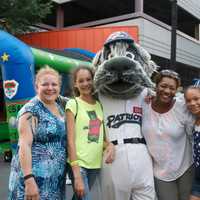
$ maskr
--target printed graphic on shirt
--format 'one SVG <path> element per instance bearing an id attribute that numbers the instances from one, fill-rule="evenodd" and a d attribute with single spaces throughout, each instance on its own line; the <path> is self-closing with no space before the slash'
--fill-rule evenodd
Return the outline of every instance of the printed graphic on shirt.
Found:
<path id="1" fill-rule="evenodd" d="M 142 117 L 142 108 L 140 107 L 133 107 L 132 112 L 133 113 L 121 113 L 113 115 L 109 115 L 107 118 L 107 121 L 106 126 L 109 128 L 118 128 L 122 125 L 126 123 L 128 123 L 139 124 L 141 127 Z"/>
<path id="2" fill-rule="evenodd" d="M 99 139 L 100 131 L 101 122 L 100 119 L 97 118 L 97 115 L 95 111 L 88 111 L 87 113 L 90 119 L 89 124 L 88 140 L 88 142 L 94 142 L 98 143 Z"/>
<path id="3" fill-rule="evenodd" d="M 142 115 L 142 108 L 140 107 L 135 107 L 134 105 L 133 109 L 133 113 L 137 114 L 135 113 L 140 114 Z"/>

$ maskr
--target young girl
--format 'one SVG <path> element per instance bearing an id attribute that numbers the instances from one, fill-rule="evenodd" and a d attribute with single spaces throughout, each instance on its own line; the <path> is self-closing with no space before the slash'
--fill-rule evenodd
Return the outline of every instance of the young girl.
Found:
<path id="1" fill-rule="evenodd" d="M 108 142 L 105 136 L 105 131 L 103 123 L 103 113 L 102 108 L 100 104 L 93 95 L 93 74 L 92 69 L 85 67 L 79 67 L 73 72 L 72 77 L 73 78 L 72 82 L 75 98 L 71 99 L 67 102 L 66 109 L 66 116 L 68 127 L 67 126 L 68 134 L 68 145 L 69 160 L 72 168 L 73 174 L 73 186 L 77 196 L 82 200 L 91 200 L 90 191 L 91 188 L 100 171 L 102 161 L 103 149 L 105 143 L 107 150 L 107 154 L 108 156 L 106 162 L 112 162 L 113 158 L 114 149 L 113 144 Z"/>
<path id="2" fill-rule="evenodd" d="M 199 84 L 196 84 L 187 88 L 185 92 L 185 96 L 186 104 L 188 108 L 191 112 L 193 114 L 196 116 L 196 120 L 195 125 L 193 132 L 193 142 L 194 140 L 193 146 L 193 150 L 195 169 L 195 174 L 193 182 L 192 191 L 191 195 L 190 200 L 200 200 L 200 82 L 199 80 Z"/>

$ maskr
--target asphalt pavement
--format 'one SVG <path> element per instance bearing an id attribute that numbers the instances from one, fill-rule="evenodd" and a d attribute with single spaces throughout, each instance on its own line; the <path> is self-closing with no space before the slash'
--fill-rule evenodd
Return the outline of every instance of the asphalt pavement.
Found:
<path id="1" fill-rule="evenodd" d="M 8 163 L 4 162 L 2 156 L 0 156 L 0 200 L 7 200 L 8 188 L 9 173 L 10 171 L 10 163 Z"/>

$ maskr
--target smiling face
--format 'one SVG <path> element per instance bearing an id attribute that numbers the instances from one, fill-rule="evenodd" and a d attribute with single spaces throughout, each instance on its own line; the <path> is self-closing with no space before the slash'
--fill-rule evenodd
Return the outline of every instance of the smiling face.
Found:
<path id="1" fill-rule="evenodd" d="M 48 73 L 47 74 L 40 76 L 40 77 L 36 84 L 36 89 L 38 96 L 43 102 L 48 104 L 51 103 L 55 102 L 59 94 L 60 90 L 60 86 L 59 79 L 56 75 Z"/>
<path id="2" fill-rule="evenodd" d="M 74 82 L 75 80 L 75 89 L 76 87 L 80 94 L 80 96 L 83 96 L 92 95 L 93 89 L 93 79 L 92 75 L 90 71 L 86 69 L 81 69 L 76 72 L 76 76 Z"/>
<path id="3" fill-rule="evenodd" d="M 157 100 L 158 100 L 163 103 L 167 103 L 165 104 L 171 103 L 176 93 L 177 89 L 177 83 L 175 79 L 168 77 L 163 77 L 157 85 L 156 88 L 156 94 Z"/>
<path id="4" fill-rule="evenodd" d="M 200 116 L 200 88 L 196 87 L 196 88 L 194 87 L 192 88 L 188 88 L 185 93 L 185 96 L 186 104 L 191 113 L 193 113 L 193 114 L 198 116 L 199 118 Z"/>

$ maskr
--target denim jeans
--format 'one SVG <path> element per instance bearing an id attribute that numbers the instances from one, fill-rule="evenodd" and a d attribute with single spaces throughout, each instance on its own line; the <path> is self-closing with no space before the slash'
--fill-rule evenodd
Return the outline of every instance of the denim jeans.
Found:
<path id="1" fill-rule="evenodd" d="M 91 192 L 90 192 L 92 187 L 94 184 L 97 177 L 100 173 L 100 169 L 88 169 L 81 167 L 80 170 L 82 178 L 84 183 L 85 193 L 84 197 L 80 198 L 77 197 L 76 194 L 73 196 L 73 200 L 92 200 L 91 196 Z M 73 186 L 74 185 L 74 181 L 72 172 L 68 174 L 70 175 L 69 176 L 72 181 Z"/>

